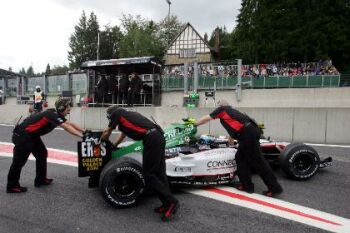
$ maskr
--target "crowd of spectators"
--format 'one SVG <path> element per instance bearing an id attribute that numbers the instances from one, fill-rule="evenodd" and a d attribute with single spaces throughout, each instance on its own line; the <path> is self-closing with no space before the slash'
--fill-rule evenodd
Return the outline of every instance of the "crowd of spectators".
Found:
<path id="1" fill-rule="evenodd" d="M 264 64 L 242 65 L 241 73 L 243 77 L 256 77 L 279 76 L 290 76 L 288 77 L 298 76 L 313 75 L 311 76 L 320 75 L 339 75 L 338 71 L 332 63 L 331 61 L 318 61 L 320 62 L 300 63 L 288 63 L 268 64 Z M 198 64 L 198 75 L 207 77 L 214 76 L 212 77 L 220 76 L 222 77 L 237 76 L 238 72 L 237 69 L 237 65 L 233 64 Z M 176 77 L 184 76 L 185 72 L 183 64 L 182 66 L 169 66 L 164 69 L 165 75 Z M 187 75 L 192 76 L 194 72 L 194 64 L 188 65 Z"/>

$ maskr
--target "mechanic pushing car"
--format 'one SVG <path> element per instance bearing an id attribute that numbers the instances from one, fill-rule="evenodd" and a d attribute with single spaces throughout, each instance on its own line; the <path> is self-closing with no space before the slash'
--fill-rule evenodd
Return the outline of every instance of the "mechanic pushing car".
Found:
<path id="1" fill-rule="evenodd" d="M 58 99 L 55 104 L 56 108 L 48 109 L 40 113 L 27 117 L 21 124 L 17 124 L 14 129 L 12 139 L 14 144 L 13 155 L 13 160 L 8 174 L 7 193 L 19 193 L 26 192 L 27 188 L 20 185 L 19 181 L 22 168 L 25 164 L 31 152 L 33 154 L 36 160 L 36 177 L 34 181 L 34 186 L 39 187 L 43 185 L 50 185 L 54 179 L 47 178 L 47 160 L 48 152 L 41 138 L 41 136 L 50 132 L 58 126 L 60 126 L 70 133 L 79 137 L 83 137 L 84 130 L 72 122 L 69 122 L 65 119 L 66 115 L 70 113 L 71 105 L 70 99 Z"/>
<path id="2" fill-rule="evenodd" d="M 155 191 L 162 203 L 162 205 L 154 209 L 155 212 L 162 214 L 162 221 L 169 221 L 177 211 L 178 205 L 178 201 L 172 194 L 170 190 L 166 174 L 165 159 L 165 143 L 164 132 L 159 126 L 137 112 L 132 112 L 116 106 L 112 106 L 107 109 L 107 118 L 109 121 L 109 125 L 103 132 L 101 136 L 101 140 L 107 140 L 117 125 L 121 133 L 115 140 L 112 146 L 116 147 L 121 143 L 126 136 L 134 140 L 142 140 L 144 148 L 143 153 L 143 174 L 144 172 L 146 186 L 148 186 Z"/>
<path id="3" fill-rule="evenodd" d="M 260 149 L 260 145 L 259 141 L 260 137 L 260 130 L 255 121 L 248 116 L 229 106 L 227 100 L 220 100 L 218 103 L 219 107 L 214 110 L 213 112 L 208 115 L 204 116 L 196 122 L 194 124 L 198 126 L 204 124 L 210 120 L 218 118 L 223 126 L 229 134 L 231 139 L 237 139 L 239 144 L 235 159 L 237 164 L 237 173 L 240 183 L 234 185 L 238 189 L 250 193 L 254 193 L 254 185 L 252 182 L 251 171 L 252 167 L 260 176 L 265 184 L 268 188 L 268 190 L 263 192 L 264 195 L 271 197 L 281 194 L 283 190 L 281 186 L 278 182 L 269 165 L 262 155 Z"/>

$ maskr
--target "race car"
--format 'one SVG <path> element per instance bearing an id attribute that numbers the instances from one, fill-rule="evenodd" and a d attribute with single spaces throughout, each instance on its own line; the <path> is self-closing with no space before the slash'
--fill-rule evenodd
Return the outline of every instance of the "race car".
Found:
<path id="1" fill-rule="evenodd" d="M 166 149 L 166 174 L 171 185 L 192 186 L 200 186 L 226 184 L 231 183 L 235 177 L 236 166 L 235 157 L 237 145 L 230 145 L 228 138 L 221 136 L 203 135 L 197 136 L 197 128 L 186 119 L 181 123 L 176 123 L 165 129 Z M 89 183 L 91 187 L 99 185 L 102 195 L 108 203 L 117 208 L 130 207 L 136 204 L 144 192 L 145 182 L 142 170 L 142 142 L 138 141 L 134 142 L 130 141 L 121 144 L 118 149 L 112 150 L 111 143 L 107 141 L 98 141 L 102 132 L 94 132 L 78 143 L 78 168 L 80 177 L 90 176 Z M 273 167 L 280 167 L 288 177 L 297 180 L 306 180 L 312 177 L 322 168 L 330 166 L 332 161 L 331 157 L 321 161 L 316 150 L 309 146 L 302 143 L 286 143 L 273 141 L 269 139 L 260 139 L 262 153 Z"/>

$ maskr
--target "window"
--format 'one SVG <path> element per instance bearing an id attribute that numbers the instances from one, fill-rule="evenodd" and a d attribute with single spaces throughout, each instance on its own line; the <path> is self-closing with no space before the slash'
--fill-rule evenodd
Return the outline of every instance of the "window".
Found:
<path id="1" fill-rule="evenodd" d="M 179 53 L 180 51 L 179 57 L 182 58 L 192 58 L 196 57 L 196 54 L 195 49 L 180 49 Z"/>

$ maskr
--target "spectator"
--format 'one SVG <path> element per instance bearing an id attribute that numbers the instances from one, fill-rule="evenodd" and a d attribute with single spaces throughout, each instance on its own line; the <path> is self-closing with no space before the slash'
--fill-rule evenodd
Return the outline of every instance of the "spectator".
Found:
<path id="1" fill-rule="evenodd" d="M 119 81 L 119 91 L 118 89 L 119 95 L 119 100 L 120 104 L 126 104 L 127 102 L 128 89 L 129 89 L 130 82 L 128 78 L 125 74 L 122 74 L 122 76 Z"/>
<path id="2" fill-rule="evenodd" d="M 106 101 L 107 92 L 108 88 L 108 83 L 106 78 L 105 75 L 100 75 L 99 78 L 97 85 L 97 92 L 98 102 L 101 103 L 105 103 Z"/>
<path id="3" fill-rule="evenodd" d="M 140 77 L 135 72 L 131 74 L 131 78 L 130 85 L 128 89 L 128 106 L 132 106 L 131 107 L 135 104 L 135 98 L 138 97 L 139 97 L 142 87 L 142 81 Z"/>

